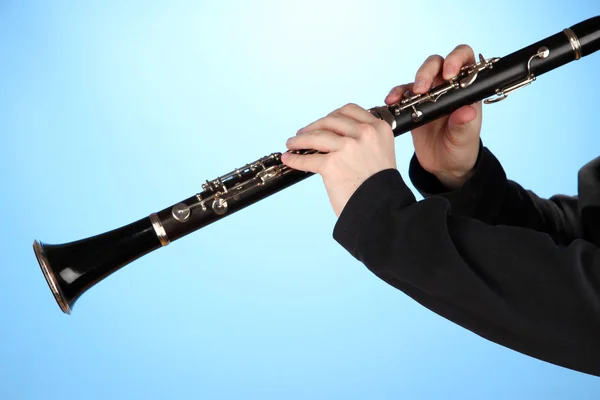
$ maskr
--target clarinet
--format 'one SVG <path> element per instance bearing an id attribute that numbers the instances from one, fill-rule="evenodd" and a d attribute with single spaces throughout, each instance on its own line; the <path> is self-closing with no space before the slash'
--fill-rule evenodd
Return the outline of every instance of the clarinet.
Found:
<path id="1" fill-rule="evenodd" d="M 70 314 L 74 303 L 85 291 L 124 266 L 153 251 L 236 212 L 309 177 L 313 174 L 292 169 L 281 162 L 281 153 L 273 153 L 203 184 L 202 191 L 182 201 L 127 225 L 99 235 L 64 244 L 50 244 L 34 241 L 33 249 L 44 276 L 59 306 L 64 313 Z M 504 57 L 487 59 L 479 53 L 479 61 L 463 67 L 457 76 L 431 89 L 427 93 L 416 95 L 407 91 L 398 103 L 388 106 L 379 106 L 367 110 L 373 115 L 387 122 L 396 137 L 446 115 L 461 107 L 483 101 L 486 105 L 502 101 L 511 93 L 532 83 L 540 75 L 600 50 L 600 15 L 586 20 Z M 305 154 L 314 153 L 314 150 L 301 150 L 294 153 Z"/>

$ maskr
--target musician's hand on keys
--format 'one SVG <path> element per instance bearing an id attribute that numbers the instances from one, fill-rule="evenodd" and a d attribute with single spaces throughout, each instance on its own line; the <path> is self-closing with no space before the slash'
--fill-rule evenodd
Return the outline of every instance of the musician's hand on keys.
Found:
<path id="1" fill-rule="evenodd" d="M 336 215 L 339 216 L 344 207 L 354 192 L 366 179 L 380 171 L 396 167 L 393 131 L 387 123 L 373 116 L 366 110 L 354 104 L 349 104 L 298 131 L 297 135 L 289 139 L 286 144 L 289 150 L 313 149 L 325 154 L 311 154 L 303 155 L 284 153 L 282 159 L 284 163 L 294 169 L 316 173 L 322 176 L 330 201 Z"/>
<path id="2" fill-rule="evenodd" d="M 479 146 L 479 139 L 482 121 L 482 109 L 480 101 L 472 106 L 463 106 L 447 116 L 413 130 L 412 135 L 416 156 L 421 166 L 427 171 L 433 174 L 449 189 L 455 189 L 461 187 L 470 176 L 478 156 Z M 403 94 L 408 90 L 416 94 L 426 93 L 431 87 L 436 86 L 459 74 L 461 66 L 476 62 L 473 51 L 468 45 L 458 45 L 445 59 L 438 55 L 431 55 L 416 72 L 415 83 L 394 87 L 385 99 L 386 104 L 390 105 L 400 101 Z"/>

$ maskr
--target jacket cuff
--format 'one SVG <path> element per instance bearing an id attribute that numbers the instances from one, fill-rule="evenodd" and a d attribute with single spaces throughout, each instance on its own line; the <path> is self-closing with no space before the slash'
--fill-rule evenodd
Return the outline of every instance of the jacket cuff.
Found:
<path id="1" fill-rule="evenodd" d="M 410 162 L 409 173 L 410 178 L 414 186 L 424 198 L 435 196 L 445 198 L 450 202 L 453 212 L 466 216 L 471 216 L 479 200 L 487 195 L 498 195 L 501 190 L 501 182 L 506 182 L 506 176 L 500 163 L 490 151 L 485 147 L 480 139 L 480 145 L 478 157 L 474 167 L 474 172 L 470 178 L 465 182 L 461 188 L 455 190 L 451 190 L 446 187 L 432 174 L 423 169 L 414 154 Z"/>
<path id="2" fill-rule="evenodd" d="M 343 209 L 335 225 L 333 232 L 333 238 L 348 251 L 353 255 L 362 236 L 368 233 L 365 229 L 371 221 L 378 209 L 391 198 L 402 208 L 416 202 L 415 197 L 402 178 L 397 169 L 386 169 L 375 174 L 362 183 L 353 194 Z"/>

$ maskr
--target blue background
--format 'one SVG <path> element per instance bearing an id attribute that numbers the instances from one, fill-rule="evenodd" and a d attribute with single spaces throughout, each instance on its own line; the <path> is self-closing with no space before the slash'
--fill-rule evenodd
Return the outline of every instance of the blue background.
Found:
<path id="1" fill-rule="evenodd" d="M 435 315 L 373 276 L 331 238 L 335 219 L 320 178 L 312 178 L 138 260 L 94 287 L 77 302 L 70 317 L 59 312 L 30 248 L 34 239 L 57 244 L 114 229 L 197 193 L 202 183 L 285 147 L 285 140 L 300 128 L 351 101 L 366 107 L 381 105 L 391 86 L 412 81 L 419 64 L 431 53 L 448 54 L 457 44 L 467 43 L 487 57 L 506 55 L 600 12 L 598 1 L 549 2 L 545 1 L 452 2 L 416 1 L 217 1 L 124 2 L 10 1 L 0 1 L 0 164 L 2 219 L 0 300 L 0 398 L 5 399 L 249 399 L 427 399 L 434 398 L 591 399 L 600 396 L 599 379 L 557 367 L 493 344 Z M 597 90 L 600 53 L 547 74 L 501 103 L 484 107 L 483 140 L 502 162 L 509 177 L 544 197 L 557 193 L 575 194 L 577 169 L 599 154 Z M 396 140 L 398 167 L 405 177 L 413 146 L 408 134 Z"/>

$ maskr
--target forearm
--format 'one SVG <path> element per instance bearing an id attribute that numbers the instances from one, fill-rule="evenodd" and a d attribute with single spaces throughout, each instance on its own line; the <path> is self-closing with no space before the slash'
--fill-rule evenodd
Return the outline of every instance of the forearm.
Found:
<path id="1" fill-rule="evenodd" d="M 491 226 L 469 218 L 453 216 L 447 199 L 438 197 L 416 202 L 397 171 L 387 170 L 374 177 L 360 188 L 344 210 L 334 232 L 334 238 L 379 277 L 436 313 L 492 341 L 543 360 L 584 372 L 600 375 L 600 302 L 599 285 L 600 251 L 588 242 L 578 241 L 567 247 L 559 247 L 547 236 L 531 230 L 506 226 Z M 374 191 L 384 194 L 374 202 L 366 199 Z"/>

